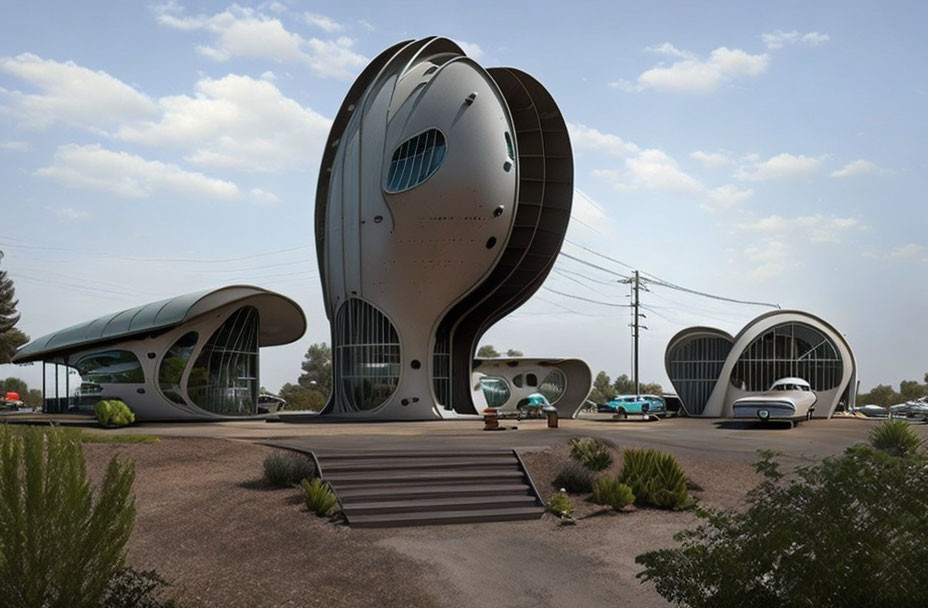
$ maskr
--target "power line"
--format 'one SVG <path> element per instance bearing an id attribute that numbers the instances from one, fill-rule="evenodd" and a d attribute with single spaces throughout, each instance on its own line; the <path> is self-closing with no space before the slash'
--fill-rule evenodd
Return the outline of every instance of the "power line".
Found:
<path id="1" fill-rule="evenodd" d="M 744 300 L 715 295 L 709 293 L 691 289 L 671 283 L 647 273 L 650 279 L 646 278 L 643 280 L 653 285 L 661 286 L 687 293 L 721 301 L 748 305 L 763 306 L 780 309 L 780 305 L 773 303 Z"/>
<path id="2" fill-rule="evenodd" d="M 562 296 L 588 302 L 606 306 L 626 308 L 631 305 L 625 304 L 617 304 L 609 302 L 604 302 L 596 300 L 586 298 L 579 296 L 558 291 L 544 285 L 544 289 L 552 292 Z"/>
<path id="3" fill-rule="evenodd" d="M 630 269 L 631 270 L 635 270 L 634 267 L 626 263 L 596 251 L 585 246 L 565 238 L 565 241 L 575 246 L 585 250 L 593 254 Z"/>
<path id="4" fill-rule="evenodd" d="M 590 262 L 583 259 L 561 251 L 559 255 L 580 263 L 626 280 L 630 278 L 628 275 L 624 275 L 599 265 Z"/>

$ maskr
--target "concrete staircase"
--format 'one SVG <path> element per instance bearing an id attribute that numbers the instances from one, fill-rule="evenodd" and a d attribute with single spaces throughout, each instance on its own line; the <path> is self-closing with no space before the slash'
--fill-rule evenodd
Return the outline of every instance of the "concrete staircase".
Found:
<path id="1" fill-rule="evenodd" d="M 321 476 L 334 490 L 349 524 L 356 527 L 386 527 L 538 519 L 546 510 L 521 460 L 513 450 L 476 451 L 378 451 L 315 453 Z"/>

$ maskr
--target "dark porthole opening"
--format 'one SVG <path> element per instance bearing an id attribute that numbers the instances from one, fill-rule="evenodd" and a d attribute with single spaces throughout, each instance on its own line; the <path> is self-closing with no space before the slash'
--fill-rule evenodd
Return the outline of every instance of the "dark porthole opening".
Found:
<path id="1" fill-rule="evenodd" d="M 493 214 L 494 217 L 498 217 L 502 215 L 505 209 L 503 205 L 499 205 L 494 209 Z"/>
<path id="2" fill-rule="evenodd" d="M 421 362 L 418 360 L 413 360 L 411 363 L 411 368 L 414 369 L 420 369 L 421 367 Z"/>
<path id="3" fill-rule="evenodd" d="M 486 248 L 488 249 L 492 249 L 495 245 L 497 241 L 496 237 L 490 237 L 487 242 L 486 244 Z"/>
<path id="4" fill-rule="evenodd" d="M 148 352 L 146 356 L 150 359 L 155 359 L 157 355 L 153 352 Z"/>

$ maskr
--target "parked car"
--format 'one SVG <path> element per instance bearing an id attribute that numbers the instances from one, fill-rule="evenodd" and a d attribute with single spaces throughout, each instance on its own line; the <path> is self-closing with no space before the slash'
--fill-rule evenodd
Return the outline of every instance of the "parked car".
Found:
<path id="1" fill-rule="evenodd" d="M 928 398 L 923 398 L 892 406 L 889 409 L 889 417 L 894 418 L 901 418 L 920 419 L 923 421 L 928 421 Z"/>
<path id="2" fill-rule="evenodd" d="M 17 392 L 10 391 L 0 395 L 0 409 L 11 409 L 15 410 L 24 406 L 24 404 Z"/>
<path id="3" fill-rule="evenodd" d="M 738 418 L 746 418 L 766 422 L 770 420 L 790 421 L 792 423 L 811 419 L 817 399 L 808 382 L 800 378 L 788 377 L 777 380 L 773 383 L 768 391 L 759 394 L 740 398 L 733 403 L 733 417 Z"/>
<path id="4" fill-rule="evenodd" d="M 888 417 L 889 413 L 888 409 L 884 407 L 876 405 L 864 405 L 854 409 L 854 413 L 862 415 L 869 418 L 884 418 Z"/>
<path id="5" fill-rule="evenodd" d="M 641 415 L 645 414 L 654 415 L 662 415 L 667 412 L 663 399 L 654 395 L 621 395 L 613 398 L 609 401 L 598 406 L 597 411 L 602 412 L 613 413 L 620 417 L 624 418 L 631 414 L 634 415 Z"/>
<path id="6" fill-rule="evenodd" d="M 533 393 L 517 402 L 516 409 L 520 417 L 543 417 L 546 409 L 551 408 L 550 404 L 546 397 L 540 393 Z"/>
<path id="7" fill-rule="evenodd" d="M 282 410 L 285 408 L 287 401 L 281 397 L 268 393 L 258 395 L 257 408 L 257 413 L 262 414 L 277 412 Z"/>

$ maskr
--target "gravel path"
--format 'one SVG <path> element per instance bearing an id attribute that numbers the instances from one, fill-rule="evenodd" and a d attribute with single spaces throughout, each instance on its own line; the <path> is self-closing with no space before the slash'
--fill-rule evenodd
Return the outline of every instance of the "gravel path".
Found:
<path id="1" fill-rule="evenodd" d="M 697 522 L 692 512 L 669 512 L 646 509 L 625 513 L 592 515 L 600 508 L 578 502 L 578 515 L 591 515 L 565 528 L 551 514 L 538 521 L 374 530 L 350 529 L 313 516 L 303 508 L 298 490 L 267 490 L 258 483 L 264 457 L 272 449 L 244 442 L 203 439 L 166 439 L 157 444 L 85 445 L 88 464 L 98 477 L 112 454 L 136 460 L 137 524 L 129 545 L 129 562 L 140 569 L 154 568 L 173 584 L 169 591 L 184 607 L 373 606 L 382 607 L 479 606 L 508 607 L 633 605 L 638 607 L 667 606 L 650 585 L 637 581 L 634 557 L 644 551 L 673 545 L 673 534 Z M 708 505 L 727 508 L 739 506 L 757 479 L 748 465 L 682 453 L 680 461 L 704 491 L 697 494 Z M 569 454 L 566 444 L 522 455 L 544 497 L 553 492 L 552 479 Z"/>

